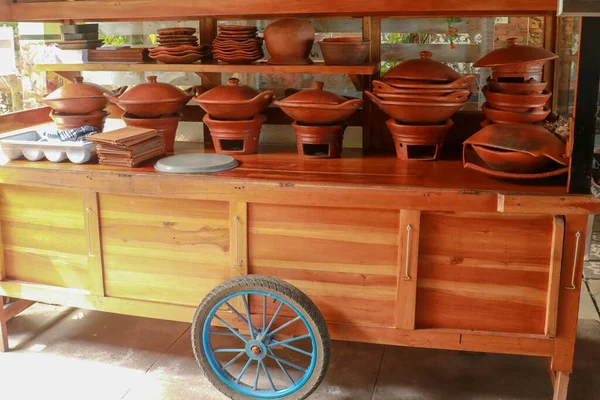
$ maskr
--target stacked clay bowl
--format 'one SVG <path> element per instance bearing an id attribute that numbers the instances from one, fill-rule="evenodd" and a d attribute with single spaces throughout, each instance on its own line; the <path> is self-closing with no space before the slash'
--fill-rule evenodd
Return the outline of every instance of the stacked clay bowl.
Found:
<path id="1" fill-rule="evenodd" d="M 176 132 L 183 108 L 192 98 L 196 91 L 194 87 L 184 91 L 171 84 L 157 82 L 157 76 L 148 76 L 148 82 L 138 85 L 118 96 L 105 95 L 111 102 L 117 105 L 126 112 L 122 117 L 125 123 L 130 126 L 154 129 L 163 137 L 166 151 L 172 151 L 174 146 Z"/>
<path id="2" fill-rule="evenodd" d="M 439 157 L 446 134 L 454 127 L 450 117 L 463 106 L 470 96 L 470 89 L 475 77 L 470 75 L 462 77 L 450 67 L 431 59 L 432 52 L 422 51 L 419 59 L 408 60 L 394 67 L 383 76 L 382 81 L 373 81 L 373 93 L 365 91 L 366 95 L 385 113 L 392 118 L 387 121 L 387 125 L 393 137 L 398 158 L 404 160 L 433 160 Z"/>
<path id="3" fill-rule="evenodd" d="M 227 25 L 219 25 L 219 32 L 212 45 L 213 53 L 214 58 L 222 62 L 233 64 L 246 64 L 260 59 L 264 57 L 262 46 L 263 42 L 262 38 L 257 36 L 257 30 L 256 26 Z"/>
<path id="4" fill-rule="evenodd" d="M 248 86 L 239 84 L 239 80 L 231 77 L 226 85 L 215 87 L 193 99 L 207 112 L 202 121 L 208 126 L 217 153 L 224 154 L 251 154 L 256 153 L 262 126 L 266 119 L 262 113 L 272 102 L 274 94 L 272 90 L 261 92 Z"/>
<path id="5" fill-rule="evenodd" d="M 275 102 L 284 112 L 294 120 L 292 125 L 296 133 L 298 153 L 305 158 L 337 158 L 341 156 L 344 132 L 347 126 L 347 119 L 363 105 L 363 99 L 349 99 L 323 89 L 323 82 L 314 81 L 311 89 L 298 91 L 282 100 Z"/>
<path id="6" fill-rule="evenodd" d="M 318 44 L 321 50 L 325 63 L 331 65 L 359 65 L 365 63 L 369 53 L 370 45 L 370 41 L 364 41 L 359 37 L 337 37 L 333 38 L 326 38 L 318 42 Z"/>
<path id="7" fill-rule="evenodd" d="M 54 121 L 58 130 L 75 129 L 84 126 L 92 126 L 102 132 L 106 118 L 110 113 L 104 110 L 109 104 L 105 94 L 119 96 L 127 87 L 121 87 L 116 92 L 111 92 L 104 88 L 98 85 L 90 83 L 84 83 L 82 77 L 78 76 L 74 78 L 74 83 L 64 85 L 48 95 L 44 99 L 44 103 L 52 109 L 50 116 Z"/>
<path id="8" fill-rule="evenodd" d="M 487 85 L 483 87 L 482 92 L 486 99 L 483 110 L 488 120 L 493 123 L 510 124 L 530 124 L 543 121 L 550 114 L 550 109 L 545 107 L 552 93 L 545 90 L 547 83 L 542 81 L 543 67 L 546 61 L 559 57 L 553 53 L 544 49 L 516 44 L 516 39 L 508 39 L 508 46 L 491 52 L 486 55 L 473 65 L 477 67 L 491 67 L 492 75 L 487 81 Z"/>
<path id="9" fill-rule="evenodd" d="M 186 64 L 193 63 L 201 59 L 210 55 L 210 46 L 206 45 L 198 46 L 198 39 L 194 35 L 196 28 L 167 28 L 158 30 L 158 46 L 149 50 L 150 57 L 160 62 L 168 64 Z"/>

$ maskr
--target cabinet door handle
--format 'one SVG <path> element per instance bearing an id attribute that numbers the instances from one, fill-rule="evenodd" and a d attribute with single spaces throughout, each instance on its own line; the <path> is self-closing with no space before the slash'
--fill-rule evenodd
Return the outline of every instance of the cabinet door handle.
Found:
<path id="1" fill-rule="evenodd" d="M 92 257 L 96 256 L 93 253 L 91 239 L 91 214 L 92 210 L 89 206 L 87 209 L 86 207 L 87 227 L 88 248 L 88 256 Z"/>
<path id="2" fill-rule="evenodd" d="M 240 269 L 239 256 L 239 216 L 235 216 L 234 220 L 235 222 L 235 262 L 233 266 L 234 269 Z"/>
<path id="3" fill-rule="evenodd" d="M 407 238 L 405 268 L 405 277 L 400 278 L 404 281 L 410 281 L 411 279 L 409 273 L 410 251 L 411 237 L 411 233 L 412 227 L 409 223 L 406 228 L 407 232 Z"/>
<path id="4" fill-rule="evenodd" d="M 577 231 L 576 234 L 575 252 L 573 264 L 572 276 L 571 285 L 566 287 L 566 289 L 571 290 L 575 290 L 576 288 L 575 282 L 576 276 L 577 262 L 578 258 L 579 244 L 581 235 L 580 231 Z"/>

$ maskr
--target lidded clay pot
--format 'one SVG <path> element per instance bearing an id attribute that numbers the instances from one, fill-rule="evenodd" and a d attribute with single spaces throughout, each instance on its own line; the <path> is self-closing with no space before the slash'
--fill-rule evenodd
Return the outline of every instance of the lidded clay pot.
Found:
<path id="1" fill-rule="evenodd" d="M 106 108 L 110 102 L 104 97 L 104 93 L 113 94 L 117 96 L 126 90 L 126 86 L 120 88 L 113 92 L 110 91 L 101 86 L 91 83 L 84 83 L 81 76 L 74 77 L 74 82 L 62 86 L 46 96 L 43 101 L 54 110 L 61 113 L 76 115 L 88 114 Z"/>
<path id="2" fill-rule="evenodd" d="M 421 51 L 419 59 L 413 59 L 405 61 L 391 69 L 383 76 L 382 80 L 392 80 L 411 81 L 425 83 L 448 83 L 459 79 L 461 75 L 448 66 L 440 62 L 435 61 L 431 59 L 432 53 L 428 51 Z"/>
<path id="3" fill-rule="evenodd" d="M 274 22 L 268 25 L 264 31 L 264 38 L 267 49 L 271 57 L 267 62 L 269 64 L 294 65 L 292 64 L 312 64 L 313 62 L 309 57 L 314 41 L 315 35 L 315 31 L 310 22 L 294 18 L 286 18 Z"/>
<path id="4" fill-rule="evenodd" d="M 197 103 L 213 118 L 227 120 L 249 120 L 266 109 L 273 100 L 274 94 L 272 90 L 261 92 L 246 85 L 240 85 L 238 78 L 231 78 L 226 85 L 216 87 L 192 99 Z"/>

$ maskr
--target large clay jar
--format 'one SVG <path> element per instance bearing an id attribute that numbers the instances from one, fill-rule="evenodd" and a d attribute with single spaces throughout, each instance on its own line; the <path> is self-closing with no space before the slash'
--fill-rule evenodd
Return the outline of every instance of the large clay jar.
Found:
<path id="1" fill-rule="evenodd" d="M 272 23 L 265 28 L 264 33 L 264 38 L 267 49 L 271 57 L 267 62 L 269 64 L 280 64 L 284 65 L 303 64 L 312 64 L 312 60 L 309 57 L 314 41 L 315 35 L 315 31 L 310 22 L 293 18 L 285 18 Z"/>

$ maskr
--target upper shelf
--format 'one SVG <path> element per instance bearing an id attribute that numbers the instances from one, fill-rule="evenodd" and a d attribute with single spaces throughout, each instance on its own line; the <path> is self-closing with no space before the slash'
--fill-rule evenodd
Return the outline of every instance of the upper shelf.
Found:
<path id="1" fill-rule="evenodd" d="M 373 75 L 379 70 L 376 63 L 354 66 L 345 66 L 329 65 L 317 62 L 311 65 L 270 65 L 265 63 L 239 64 L 206 63 L 184 64 L 164 64 L 148 62 L 146 63 L 86 63 L 64 64 L 36 64 L 36 71 L 66 72 L 85 71 L 125 71 L 148 72 L 183 72 L 206 73 L 278 73 L 301 74 L 337 74 L 360 75 Z"/>
<path id="2" fill-rule="evenodd" d="M 487 15 L 491 16 L 522 15 L 533 15 L 557 11 L 558 0 L 477 0 L 473 1 L 453 0 L 393 0 L 338 0 L 322 1 L 306 0 L 284 1 L 254 0 L 168 0 L 147 0 L 125 1 L 101 0 L 57 1 L 47 0 L 10 3 L 5 0 L 0 0 L 0 16 L 9 13 L 12 21 L 41 21 L 86 20 L 90 21 L 111 20 L 156 20 L 197 19 L 201 17 L 215 17 L 224 19 L 245 18 L 276 18 L 286 16 L 389 16 L 448 16 Z"/>

